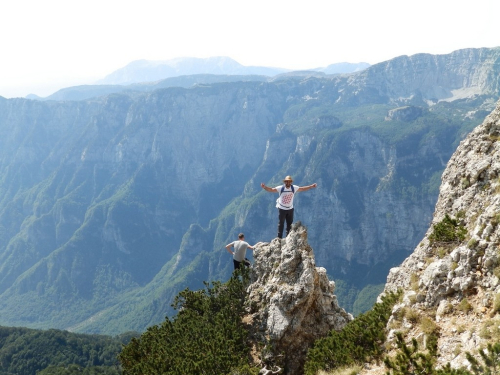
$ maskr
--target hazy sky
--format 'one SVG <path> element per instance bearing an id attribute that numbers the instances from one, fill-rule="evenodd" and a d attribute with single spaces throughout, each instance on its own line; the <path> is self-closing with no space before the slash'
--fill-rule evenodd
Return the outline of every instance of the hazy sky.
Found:
<path id="1" fill-rule="evenodd" d="M 304 0 L 300 1 L 288 0 L 119 0 L 9 0 L 0 4 L 0 95 L 8 98 L 33 93 L 46 97 L 60 88 L 80 84 L 90 84 L 135 60 L 166 60 L 178 57 L 194 57 L 227 56 L 244 65 L 271 66 L 292 69 L 303 69 L 321 67 L 340 62 L 366 62 L 373 64 L 399 56 L 420 53 L 445 54 L 461 48 L 492 47 L 500 46 L 500 32 L 498 28 L 500 0 Z"/>

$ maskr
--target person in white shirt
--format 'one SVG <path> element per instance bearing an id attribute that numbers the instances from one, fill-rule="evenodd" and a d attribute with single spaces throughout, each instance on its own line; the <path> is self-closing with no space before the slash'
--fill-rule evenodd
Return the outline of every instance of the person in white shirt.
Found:
<path id="1" fill-rule="evenodd" d="M 286 222 L 286 236 L 290 232 L 293 221 L 294 210 L 293 205 L 293 199 L 295 194 L 302 191 L 306 191 L 317 187 L 317 183 L 307 186 L 300 187 L 297 185 L 293 185 L 293 179 L 287 175 L 283 181 L 285 185 L 280 185 L 273 188 L 267 186 L 263 183 L 261 183 L 261 187 L 268 192 L 278 192 L 279 194 L 276 205 L 279 213 L 278 230 L 277 238 L 282 238 L 285 220 Z"/>
<path id="2" fill-rule="evenodd" d="M 247 266 L 251 266 L 249 260 L 245 258 L 247 249 L 253 250 L 255 246 L 251 246 L 246 242 L 244 240 L 244 234 L 240 233 L 238 236 L 238 240 L 232 242 L 226 246 L 226 250 L 233 255 L 233 262 L 235 270 L 239 268 L 242 262 Z M 234 251 L 231 250 L 232 247 L 234 247 Z"/>

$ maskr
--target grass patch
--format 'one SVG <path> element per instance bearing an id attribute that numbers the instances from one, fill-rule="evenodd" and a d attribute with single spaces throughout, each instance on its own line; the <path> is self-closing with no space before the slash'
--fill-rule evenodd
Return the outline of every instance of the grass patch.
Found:
<path id="1" fill-rule="evenodd" d="M 410 323 L 415 324 L 419 323 L 420 321 L 420 316 L 417 310 L 409 308 L 406 310 L 404 315 L 405 317 Z"/>
<path id="2" fill-rule="evenodd" d="M 437 335 L 439 332 L 439 326 L 435 323 L 436 322 L 428 317 L 424 316 L 420 319 L 420 326 L 423 332 L 428 335 Z"/>
<path id="3" fill-rule="evenodd" d="M 457 310 L 458 310 L 466 314 L 472 310 L 473 309 L 472 306 L 466 298 L 463 298 L 461 302 L 457 305 Z"/>
<path id="4" fill-rule="evenodd" d="M 410 277 L 410 286 L 411 290 L 415 291 L 416 293 L 419 289 L 419 277 L 416 273 L 412 273 Z"/>
<path id="5" fill-rule="evenodd" d="M 500 311 L 500 293 L 497 293 L 494 298 L 493 305 L 492 313 L 495 314 Z"/>

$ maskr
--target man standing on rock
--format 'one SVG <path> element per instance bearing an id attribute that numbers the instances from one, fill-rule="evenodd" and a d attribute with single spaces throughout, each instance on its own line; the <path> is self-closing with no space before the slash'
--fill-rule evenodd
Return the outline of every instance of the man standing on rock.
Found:
<path id="1" fill-rule="evenodd" d="M 232 242 L 226 246 L 227 251 L 233 255 L 234 270 L 239 269 L 242 262 L 247 266 L 251 266 L 249 260 L 245 258 L 247 249 L 253 250 L 255 246 L 251 246 L 246 242 L 244 240 L 244 234 L 240 233 L 238 236 L 238 240 Z M 234 251 L 231 250 L 231 247 L 234 247 Z"/>
<path id="2" fill-rule="evenodd" d="M 297 185 L 292 185 L 293 180 L 292 180 L 291 176 L 286 176 L 283 181 L 285 185 L 280 185 L 273 188 L 267 186 L 263 183 L 261 183 L 261 187 L 268 192 L 278 192 L 279 196 L 276 202 L 276 206 L 278 209 L 279 214 L 278 231 L 278 238 L 282 238 L 285 220 L 286 222 L 286 235 L 290 233 L 294 213 L 293 202 L 294 194 L 301 191 L 306 191 L 317 187 L 316 183 L 308 186 L 300 187 Z"/>

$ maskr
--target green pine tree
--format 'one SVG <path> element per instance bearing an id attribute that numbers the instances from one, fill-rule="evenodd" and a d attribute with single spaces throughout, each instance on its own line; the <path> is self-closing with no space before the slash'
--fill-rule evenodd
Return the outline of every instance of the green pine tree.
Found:
<path id="1" fill-rule="evenodd" d="M 207 282 L 204 290 L 194 291 L 187 289 L 179 293 L 174 302 L 173 306 L 179 313 L 172 319 L 167 318 L 161 325 L 151 327 L 140 337 L 132 340 L 123 350 L 119 357 L 125 375 L 155 375 L 159 374 L 172 375 L 209 374 L 217 375 L 235 373 L 244 375 L 259 372 L 250 365 L 249 347 L 246 342 L 248 333 L 242 319 L 244 312 L 244 303 L 249 274 L 247 268 L 236 272 L 227 283 L 215 282 L 210 286 Z"/>

